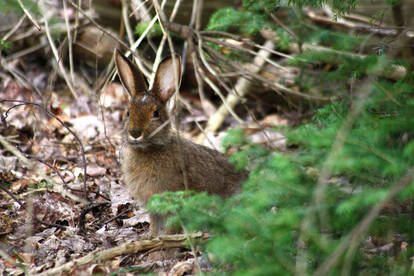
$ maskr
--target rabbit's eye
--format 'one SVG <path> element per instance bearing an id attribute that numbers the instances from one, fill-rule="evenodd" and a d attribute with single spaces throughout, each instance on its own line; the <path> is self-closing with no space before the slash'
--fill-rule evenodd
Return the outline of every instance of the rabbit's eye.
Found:
<path id="1" fill-rule="evenodd" d="M 158 118 L 159 117 L 159 113 L 158 109 L 156 109 L 153 114 L 154 119 L 155 118 Z"/>

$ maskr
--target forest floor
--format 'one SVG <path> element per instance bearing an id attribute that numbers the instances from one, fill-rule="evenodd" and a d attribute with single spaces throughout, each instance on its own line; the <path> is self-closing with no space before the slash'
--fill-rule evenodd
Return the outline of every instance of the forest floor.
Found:
<path id="1" fill-rule="evenodd" d="M 110 83 L 97 95 L 80 96 L 76 99 L 64 89 L 58 92 L 51 92 L 46 101 L 47 106 L 34 104 L 38 95 L 10 79 L 2 84 L 2 99 L 12 99 L 1 103 L 2 120 L 0 135 L 8 139 L 3 141 L 0 157 L 2 190 L 0 190 L 0 247 L 1 251 L 0 270 L 9 275 L 19 275 L 25 273 L 35 274 L 43 272 L 53 274 L 65 272 L 71 275 L 122 272 L 125 267 L 132 271 L 170 273 L 167 275 L 180 275 L 200 268 L 205 271 L 210 269 L 207 259 L 201 258 L 195 267 L 194 251 L 184 248 L 185 238 L 179 237 L 180 241 L 174 245 L 183 249 L 173 258 L 163 258 L 153 261 L 148 260 L 149 251 L 168 246 L 168 239 L 161 244 L 148 236 L 149 216 L 144 207 L 136 205 L 121 181 L 119 152 L 122 148 L 122 122 L 126 112 L 127 98 L 119 82 Z M 194 121 L 206 121 L 207 116 L 201 109 L 200 99 L 181 89 L 185 100 L 191 105 L 193 114 L 184 114 L 181 119 L 184 137 L 190 138 L 196 134 Z M 96 254 L 132 241 L 146 241 L 150 244 L 144 249 L 136 249 L 137 254 L 110 253 L 110 257 L 94 256 L 85 262 L 68 263 L 92 252 Z M 287 120 L 273 114 L 265 118 L 268 129 L 255 130 L 250 128 L 251 139 L 264 142 L 266 137 L 276 137 L 275 143 L 281 146 L 280 134 L 270 130 L 270 126 L 286 124 Z M 220 140 L 230 126 L 235 125 L 235 121 L 229 118 L 219 135 L 208 138 L 219 148 Z M 49 79 L 48 71 L 39 67 L 33 73 L 40 79 Z M 85 202 L 85 187 L 87 198 Z"/>
<path id="2" fill-rule="evenodd" d="M 0 275 L 69 275 L 158 273 L 162 275 L 185 275 L 213 269 L 195 242 L 190 250 L 187 242 L 207 239 L 209 234 L 203 233 L 158 237 L 149 237 L 149 213 L 131 198 L 122 181 L 120 152 L 123 146 L 122 130 L 127 111 L 127 96 L 114 73 L 114 66 L 111 62 L 114 48 L 120 48 L 127 52 L 135 41 L 126 42 L 128 34 L 112 35 L 110 28 L 99 25 L 88 13 L 94 10 L 79 7 L 72 0 L 70 8 L 61 6 L 68 1 L 38 1 L 56 5 L 46 6 L 38 18 L 41 26 L 38 30 L 26 14 L 14 16 L 14 23 L 0 12 L 0 43 L 12 41 L 7 45 L 0 44 L 0 201 Z M 288 54 L 277 52 L 275 33 L 261 29 L 259 42 L 231 34 L 218 38 L 215 32 L 206 32 L 199 37 L 204 39 L 204 45 L 191 45 L 189 35 L 180 29 L 174 35 L 181 36 L 176 49 L 182 55 L 184 42 L 193 47 L 183 59 L 186 67 L 180 92 L 181 109 L 178 115 L 181 136 L 219 150 L 223 138 L 229 129 L 240 126 L 248 139 L 271 150 L 287 151 L 285 137 L 276 127 L 296 126 L 308 118 L 316 108 L 335 99 L 342 88 L 352 92 L 356 83 L 352 80 L 323 83 L 322 76 L 341 67 L 341 61 L 353 57 L 356 53 L 336 50 L 316 43 L 291 43 Z M 365 17 L 357 17 L 366 23 L 346 24 L 333 20 L 329 13 L 321 17 L 322 11 L 304 10 L 309 20 L 330 28 L 358 29 L 368 33 L 375 29 Z M 298 45 L 309 51 L 323 50 L 331 55 L 346 57 L 308 64 L 301 69 L 287 63 L 302 51 Z M 162 37 L 149 33 L 135 55 L 149 53 L 144 59 L 149 76 Z M 375 243 L 367 252 L 372 255 L 390 251 L 397 242 L 402 252 L 408 244 L 397 239 L 390 242 Z M 379 76 L 400 80 L 407 72 L 403 67 L 392 65 L 392 74 L 385 70 L 376 72 Z M 180 248 L 173 257 L 150 258 L 154 251 L 163 251 L 170 247 Z M 206 139 L 200 139 L 204 134 L 200 128 L 208 129 L 214 115 L 219 114 L 221 109 L 225 111 Z M 312 76 L 311 90 L 302 92 L 306 85 L 298 85 L 297 78 L 308 73 Z M 68 56 L 69 33 L 78 35 L 73 46 L 73 65 Z M 62 32 L 52 39 L 47 21 L 60 20 L 53 31 Z M 250 61 L 235 61 L 227 57 L 233 50 Z M 382 36 L 397 30 L 385 27 Z M 125 25 L 126 32 L 135 35 L 130 26 Z M 220 50 L 213 49 L 209 43 L 220 45 Z M 119 17 L 110 21 L 117 24 L 122 21 Z M 358 57 L 364 59 L 368 53 L 359 53 Z M 233 110 L 226 105 L 232 100 Z M 231 148 L 226 154 L 232 154 L 236 149 Z M 101 1 L 110 6 L 113 1 Z M 6 28 L 1 20 L 9 21 Z M 121 14 L 121 4 L 117 8 Z"/>

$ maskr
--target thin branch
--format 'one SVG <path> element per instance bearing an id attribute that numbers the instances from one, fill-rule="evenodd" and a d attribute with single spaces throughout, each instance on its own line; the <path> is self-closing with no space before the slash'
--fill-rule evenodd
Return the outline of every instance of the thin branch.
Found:
<path id="1" fill-rule="evenodd" d="M 162 54 L 164 47 L 166 40 L 167 42 L 167 37 L 166 33 L 163 33 L 163 36 L 159 45 L 158 50 L 156 54 L 156 57 L 154 61 L 152 73 L 150 77 L 149 83 L 149 87 L 152 87 L 153 81 L 154 83 L 155 77 L 156 69 L 161 61 Z M 170 16 L 170 22 L 172 22 L 174 20 L 179 8 L 181 3 L 182 3 L 182 0 L 177 0 L 175 3 L 173 10 Z M 184 60 L 183 64 L 185 64 L 185 59 L 182 60 Z"/>
<path id="2" fill-rule="evenodd" d="M 69 60 L 70 74 L 72 83 L 74 83 L 75 80 L 74 75 L 73 54 L 73 50 L 72 43 L 73 42 L 70 28 L 69 17 L 67 7 L 67 0 L 64 0 L 63 2 L 64 14 L 65 23 L 67 30 L 68 47 L 69 51 Z"/>
<path id="3" fill-rule="evenodd" d="M 0 189 L 7 193 L 14 201 L 18 203 L 20 207 L 24 207 L 24 206 L 23 202 L 22 202 L 12 193 L 5 187 L 4 188 L 3 183 L 0 182 Z"/>
<path id="4" fill-rule="evenodd" d="M 131 27 L 128 16 L 128 5 L 126 0 L 122 0 L 122 19 L 124 23 L 125 28 L 127 35 L 128 40 L 130 45 L 132 45 L 134 41 L 132 28 Z"/>
<path id="5" fill-rule="evenodd" d="M 38 30 L 39 32 L 41 29 L 41 28 L 39 24 L 37 22 L 33 17 L 30 12 L 24 5 L 21 0 L 18 0 L 18 2 L 20 6 L 29 19 Z"/>
<path id="6" fill-rule="evenodd" d="M 76 8 L 75 13 L 75 27 L 73 37 L 73 41 L 76 42 L 77 40 L 77 28 L 79 25 L 79 17 L 80 19 L 79 13 L 80 13 Z M 80 6 L 82 0 L 78 0 L 78 6 Z"/>
<path id="7" fill-rule="evenodd" d="M 267 11 L 270 16 L 271 19 L 279 25 L 288 33 L 294 38 L 298 40 L 299 42 L 299 37 L 289 28 L 281 21 L 274 15 L 274 13 L 268 11 L 268 9 L 265 10 Z"/>
<path id="8" fill-rule="evenodd" d="M 332 24 L 360 31 L 372 33 L 379 35 L 391 36 L 395 36 L 398 32 L 394 29 L 386 29 L 361 23 L 356 23 L 346 20 L 342 18 L 337 18 L 336 22 L 329 17 L 323 16 L 317 14 L 313 11 L 309 9 L 305 9 L 305 12 L 308 17 L 313 20 L 319 22 L 325 23 Z"/>
<path id="9" fill-rule="evenodd" d="M 50 164 L 45 161 L 44 161 L 39 158 L 35 158 L 35 160 L 43 164 L 53 170 L 58 176 L 61 180 L 64 188 L 67 188 L 67 184 L 59 170 L 59 169 L 54 166 Z"/>
<path id="10" fill-rule="evenodd" d="M 235 91 L 237 91 L 237 96 L 233 94 L 228 95 L 223 103 L 220 107 L 216 112 L 216 113 L 211 116 L 207 124 L 206 132 L 215 132 L 221 125 L 224 120 L 227 116 L 229 110 L 226 105 L 233 109 L 239 102 L 241 98 L 247 93 L 250 86 L 250 82 L 244 78 L 240 78 L 237 82 L 235 87 Z M 256 73 L 261 69 L 265 62 L 265 60 L 270 55 L 268 51 L 260 50 L 253 62 L 255 66 L 252 69 L 253 72 Z M 265 42 L 264 47 L 271 49 L 274 47 L 274 43 L 269 40 Z"/>
<path id="11" fill-rule="evenodd" d="M 75 99 L 79 98 L 78 97 L 77 93 L 76 93 L 71 81 L 69 79 L 67 75 L 66 70 L 63 65 L 62 60 L 59 56 L 56 46 L 51 35 L 48 23 L 46 16 L 44 16 L 45 26 L 45 30 L 48 41 L 59 68 L 62 74 L 64 79 L 70 90 Z"/>
<path id="12" fill-rule="evenodd" d="M 254 56 L 256 56 L 260 53 L 251 50 L 247 48 L 241 47 L 239 46 L 222 40 L 210 38 L 206 37 L 208 38 L 203 38 L 203 40 L 214 43 L 223 45 L 232 48 L 242 51 L 246 52 Z M 275 67 L 284 71 L 286 71 L 286 68 L 273 61 L 269 58 L 267 57 L 263 57 L 264 60 L 268 63 Z M 275 52 L 273 48 L 271 49 L 265 46 L 262 46 L 261 49 L 270 52 L 269 50 L 272 50 L 272 52 Z M 280 52 L 280 56 L 286 57 L 288 58 L 292 58 L 291 56 L 281 53 Z M 266 55 L 269 56 L 271 55 Z"/>
<path id="13" fill-rule="evenodd" d="M 17 23 L 18 24 L 15 24 L 11 30 L 3 36 L 4 37 L 0 39 L 3 41 L 9 40 L 7 39 L 14 34 L 21 26 L 25 19 L 26 19 L 27 15 L 25 15 L 27 14 L 23 15 Z"/>
<path id="14" fill-rule="evenodd" d="M 252 41 L 245 39 L 240 36 L 233 34 L 225 32 L 219 31 L 200 31 L 199 34 L 202 35 L 204 40 L 206 41 L 209 39 L 205 36 L 217 36 L 228 37 L 234 40 L 255 48 L 266 50 L 273 54 L 286 58 L 294 58 L 294 57 L 285 53 L 272 49 L 265 48 L 264 46 L 256 43 Z M 236 45 L 230 43 L 224 44 L 225 41 L 219 39 L 214 43 L 216 43 L 227 46 L 228 47 L 234 48 L 235 46 Z M 240 50 L 244 50 L 243 46 L 236 49 Z"/>
<path id="15" fill-rule="evenodd" d="M 47 42 L 42 42 L 42 43 L 32 46 L 33 47 L 26 48 L 20 51 L 7 56 L 4 59 L 5 62 L 9 62 L 12 60 L 19 58 L 37 51 L 47 46 Z"/>
<path id="16" fill-rule="evenodd" d="M 121 45 L 130 51 L 126 55 L 132 54 L 136 59 L 137 57 L 137 64 L 142 72 L 147 76 L 149 74 L 145 67 L 144 67 L 142 62 L 146 60 L 140 56 L 139 53 L 135 55 L 135 49 L 130 47 L 124 42 L 116 36 L 110 32 L 109 32 L 99 24 L 84 11 L 82 10 L 80 6 L 75 3 L 71 0 L 68 0 L 71 5 L 76 9 L 86 18 L 101 31 L 115 40 Z"/>
<path id="17" fill-rule="evenodd" d="M 198 72 L 200 75 L 205 81 L 215 92 L 220 98 L 221 99 L 224 106 L 233 117 L 240 123 L 244 123 L 242 119 L 235 113 L 233 109 L 235 108 L 228 104 L 228 103 L 218 87 L 216 86 L 212 80 L 210 80 L 203 71 L 201 67 L 198 67 Z M 203 54 L 202 55 L 202 50 L 200 47 L 202 44 L 201 40 L 199 43 L 199 51 L 200 57 L 205 67 L 217 78 L 218 78 L 218 74 L 211 67 L 206 60 Z M 238 92 L 231 91 L 225 84 L 225 88 L 229 91 L 229 95 L 240 96 L 236 93 Z"/>
<path id="18" fill-rule="evenodd" d="M 145 3 L 149 1 L 147 0 L 142 1 L 140 0 L 132 0 L 131 7 L 132 5 L 133 10 L 129 15 L 128 17 L 130 17 L 139 11 L 139 16 L 140 22 L 149 22 L 151 19 L 149 15 L 149 13 L 145 6 Z M 134 3 L 136 6 L 136 8 L 133 8 Z"/>
<path id="19" fill-rule="evenodd" d="M 198 68 L 200 68 L 200 66 L 196 53 L 194 49 L 194 44 L 192 40 L 188 39 L 187 41 L 188 45 L 188 49 L 191 54 L 193 64 L 193 68 L 197 83 L 199 92 L 200 100 L 202 107 L 206 113 L 205 102 L 205 98 L 203 86 L 203 79 L 200 75 Z M 208 136 L 205 131 L 200 124 L 196 121 L 195 122 L 196 125 L 207 140 L 209 144 L 217 150 L 218 150 Z M 186 109 L 191 113 L 189 114 L 193 114 L 193 112 L 190 108 L 185 105 L 184 105 Z"/>
<path id="20" fill-rule="evenodd" d="M 266 84 L 266 86 L 276 90 L 280 90 L 296 96 L 302 97 L 307 99 L 312 100 L 327 102 L 333 100 L 330 98 L 315 96 L 295 91 L 281 84 L 265 78 L 258 75 L 259 74 L 254 73 L 255 69 L 251 70 L 245 70 L 244 73 L 246 75 L 261 82 Z M 203 36 L 200 34 L 213 34 L 210 32 L 199 32 L 184 25 L 179 24 L 172 22 L 170 22 L 164 26 L 169 30 L 180 35 L 184 39 L 198 39 Z M 263 46 L 260 47 L 260 49 L 266 52 L 273 53 L 276 51 Z M 205 43 L 202 47 L 210 51 L 217 52 L 207 45 Z M 238 71 L 240 70 L 240 65 L 233 65 L 233 68 Z M 232 61 L 224 58 L 229 66 L 233 64 Z M 219 53 L 216 54 L 219 55 Z"/>

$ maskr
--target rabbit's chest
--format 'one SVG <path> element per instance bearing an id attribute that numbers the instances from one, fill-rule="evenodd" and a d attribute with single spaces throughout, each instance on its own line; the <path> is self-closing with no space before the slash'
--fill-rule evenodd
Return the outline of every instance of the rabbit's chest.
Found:
<path id="1" fill-rule="evenodd" d="M 132 156 L 131 152 L 125 152 L 124 157 L 124 162 L 122 166 L 123 176 L 125 184 L 128 186 L 132 196 L 142 202 L 146 203 L 153 194 L 161 193 L 167 190 L 172 191 L 184 189 L 183 188 L 182 180 L 180 181 L 178 176 L 180 176 L 178 163 L 168 158 L 164 155 L 152 153 L 150 156 L 146 154 L 140 154 L 134 153 Z"/>

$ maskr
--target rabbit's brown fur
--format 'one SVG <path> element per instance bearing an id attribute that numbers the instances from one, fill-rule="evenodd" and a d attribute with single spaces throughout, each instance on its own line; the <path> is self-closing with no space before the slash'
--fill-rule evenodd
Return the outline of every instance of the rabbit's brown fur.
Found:
<path id="1" fill-rule="evenodd" d="M 184 179 L 185 172 L 189 190 L 205 191 L 211 194 L 216 194 L 224 198 L 236 192 L 240 187 L 241 183 L 246 177 L 246 172 L 236 172 L 234 166 L 229 163 L 226 155 L 183 138 L 178 136 L 175 132 L 171 130 L 165 102 L 175 93 L 175 76 L 181 77 L 181 65 L 179 55 L 175 56 L 175 64 L 172 58 L 164 60 L 159 66 L 157 70 L 153 88 L 148 92 L 144 78 L 136 66 L 118 51 L 115 51 L 115 59 L 118 73 L 124 86 L 130 94 L 129 117 L 125 123 L 124 135 L 126 143 L 122 153 L 123 160 L 122 165 L 123 179 L 130 191 L 132 196 L 145 204 L 155 194 L 167 191 L 185 190 Z M 163 218 L 151 214 L 151 235 L 158 235 L 164 232 L 169 232 L 163 230 Z"/>

